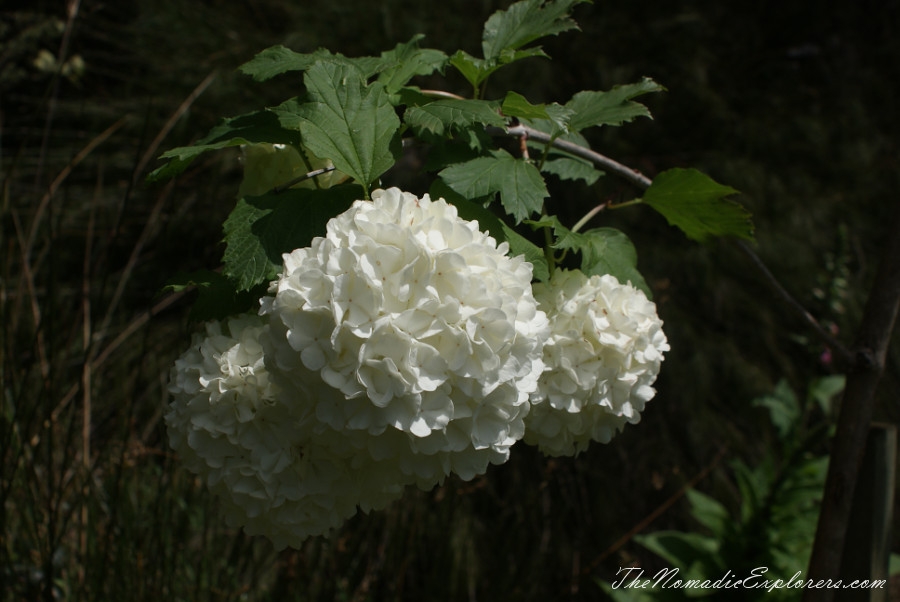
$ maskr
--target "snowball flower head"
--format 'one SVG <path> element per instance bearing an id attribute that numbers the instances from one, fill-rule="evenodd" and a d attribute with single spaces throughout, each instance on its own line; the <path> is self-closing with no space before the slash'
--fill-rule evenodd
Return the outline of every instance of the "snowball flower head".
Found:
<path id="1" fill-rule="evenodd" d="M 542 344 L 548 333 L 547 317 L 537 307 L 531 288 L 532 266 L 521 257 L 508 257 L 508 247 L 478 229 L 478 223 L 460 219 L 455 207 L 440 199 L 420 198 L 395 188 L 373 192 L 371 201 L 360 201 L 328 223 L 326 235 L 284 256 L 284 270 L 261 309 L 285 335 L 274 343 L 276 363 L 286 368 L 296 360 L 342 395 L 323 397 L 316 407 L 317 417 L 337 431 L 364 431 L 375 438 L 388 431 L 400 431 L 408 451 L 384 451 L 423 487 L 454 471 L 465 479 L 485 471 L 488 463 L 505 461 L 510 446 L 524 435 L 524 416 L 542 368 Z"/>
<path id="2" fill-rule="evenodd" d="M 592 440 L 606 444 L 627 423 L 637 424 L 646 403 L 656 394 L 652 386 L 658 374 L 664 353 L 669 347 L 654 305 L 642 291 L 609 275 L 588 277 L 579 271 L 556 270 L 548 283 L 535 285 L 535 295 L 550 321 L 551 334 L 544 347 L 544 359 L 547 369 L 540 377 L 538 390 L 532 397 L 532 409 L 526 420 L 525 442 L 537 445 L 548 455 L 572 455 L 584 450 Z"/>
<path id="3" fill-rule="evenodd" d="M 328 531 L 355 514 L 360 496 L 358 475 L 367 469 L 364 463 L 353 466 L 352 450 L 339 439 L 315 437 L 317 426 L 310 397 L 283 391 L 275 385 L 265 364 L 262 344 L 269 328 L 261 317 L 249 315 L 206 324 L 205 333 L 195 335 L 191 346 L 176 362 L 168 385 L 173 399 L 165 418 L 171 445 L 190 470 L 202 477 L 212 492 L 220 496 L 227 522 L 234 527 L 243 526 L 248 533 L 267 535 L 279 548 Z"/>

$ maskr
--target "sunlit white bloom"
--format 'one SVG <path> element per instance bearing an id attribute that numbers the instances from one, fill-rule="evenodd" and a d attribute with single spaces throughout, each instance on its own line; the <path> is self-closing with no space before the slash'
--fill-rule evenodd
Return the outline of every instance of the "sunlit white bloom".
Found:
<path id="1" fill-rule="evenodd" d="M 391 450 L 392 458 L 419 486 L 428 487 L 453 471 L 467 479 L 485 471 L 488 463 L 506 461 L 510 446 L 524 435 L 524 414 L 543 368 L 541 352 L 547 333 L 547 317 L 538 310 L 531 289 L 532 266 L 521 257 L 508 257 L 508 246 L 479 231 L 477 222 L 462 221 L 451 204 L 391 189 L 374 191 L 371 201 L 360 201 L 328 223 L 326 236 L 314 239 L 310 246 L 285 255 L 283 273 L 270 290 L 271 297 L 263 300 L 262 313 L 281 325 L 285 336 L 274 343 L 273 355 L 285 366 L 299 363 L 342 395 L 321 397 L 315 408 L 317 418 L 335 431 L 360 431 L 406 443 L 410 453 Z M 282 373 L 293 379 L 300 371 L 280 369 Z M 398 439 L 393 431 L 406 435 Z"/>
<path id="2" fill-rule="evenodd" d="M 544 359 L 547 369 L 540 377 L 538 391 L 532 396 L 532 408 L 526 420 L 525 442 L 539 446 L 547 455 L 572 455 L 585 449 L 592 440 L 606 444 L 626 423 L 637 424 L 646 403 L 656 394 L 652 386 L 658 374 L 664 353 L 669 347 L 654 305 L 643 292 L 629 284 L 622 284 L 612 275 L 586 277 L 581 271 L 556 270 L 549 283 L 535 285 L 535 296 L 549 317 L 551 334 L 544 347 Z"/>
<path id="3" fill-rule="evenodd" d="M 550 329 L 546 315 L 538 309 L 531 287 L 531 265 L 521 257 L 509 258 L 507 247 L 458 217 L 453 206 L 393 190 L 373 192 L 372 201 L 361 201 L 329 223 L 325 237 L 284 256 L 284 272 L 261 301 L 260 315 L 209 323 L 175 365 L 169 382 L 173 400 L 166 418 L 171 445 L 191 469 L 221 498 L 228 523 L 267 536 L 280 548 L 335 528 L 358 511 L 380 510 L 401 496 L 409 484 L 428 490 L 452 472 L 467 480 L 508 459 L 510 447 L 525 435 L 524 419 L 544 368 L 541 349 Z"/>

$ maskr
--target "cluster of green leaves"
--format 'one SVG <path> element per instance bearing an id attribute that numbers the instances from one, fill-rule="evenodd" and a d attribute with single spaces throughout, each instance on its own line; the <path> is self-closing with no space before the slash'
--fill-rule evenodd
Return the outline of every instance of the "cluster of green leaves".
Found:
<path id="1" fill-rule="evenodd" d="M 805 399 L 801 401 L 785 381 L 781 381 L 772 393 L 752 401 L 753 405 L 766 409 L 777 441 L 753 467 L 741 460 L 732 463 L 732 474 L 741 500 L 734 513 L 719 501 L 695 489 L 687 491 L 692 515 L 706 532 L 663 531 L 636 537 L 636 541 L 665 560 L 670 568 L 678 568 L 677 579 L 712 582 L 730 573 L 732 581 L 750 576 L 754 569 L 765 567 L 769 570 L 760 580 L 790 579 L 796 572 L 806 570 L 814 537 L 829 456 L 817 452 L 831 435 L 828 424 L 818 420 L 816 429 L 807 427 L 814 412 L 832 415 L 832 404 L 844 386 L 844 377 L 839 375 L 816 379 L 810 384 Z M 684 600 L 717 593 L 713 590 L 665 588 L 629 589 L 600 584 L 615 601 L 642 602 L 654 600 Z M 753 599 L 794 600 L 797 593 L 787 589 L 742 590 Z"/>
<path id="2" fill-rule="evenodd" d="M 192 146 L 173 149 L 162 156 L 167 162 L 151 175 L 151 179 L 171 177 L 186 169 L 197 156 L 211 150 L 254 144 L 291 145 L 304 157 L 311 155 L 329 161 L 349 179 L 338 186 L 296 190 L 289 182 L 271 181 L 271 193 L 241 198 L 225 224 L 226 249 L 221 276 L 189 274 L 176 285 L 198 284 L 205 292 L 233 286 L 230 304 L 202 303 L 196 317 L 222 317 L 241 303 L 240 292 L 257 290 L 279 272 L 282 253 L 307 245 L 313 237 L 322 234 L 328 219 L 346 209 L 352 200 L 368 198 L 384 174 L 399 161 L 405 140 L 414 138 L 430 147 L 425 169 L 434 176 L 430 194 L 456 204 L 464 218 L 476 220 L 499 241 L 508 241 L 512 254 L 524 254 L 534 265 L 535 278 L 548 279 L 560 258 L 568 252 L 580 254 L 582 271 L 589 275 L 610 273 L 650 292 L 639 272 L 635 248 L 625 234 L 610 227 L 579 231 L 580 225 L 564 226 L 551 210 L 546 178 L 552 176 L 595 184 L 602 174 L 582 132 L 591 128 L 618 126 L 651 113 L 634 98 L 664 89 L 650 79 L 604 91 L 581 91 L 564 103 L 534 104 L 514 90 L 496 99 L 485 98 L 489 76 L 509 64 L 535 57 L 548 57 L 536 40 L 578 28 L 570 13 L 576 5 L 590 0 L 523 0 L 493 14 L 484 25 L 481 57 L 420 47 L 421 34 L 377 56 L 351 58 L 323 49 L 304 55 L 279 45 L 263 51 L 239 69 L 259 83 L 283 74 L 302 73 L 303 93 L 276 106 L 228 119 Z M 735 192 L 694 170 L 675 169 L 659 175 L 641 197 L 627 204 L 644 204 L 658 211 L 690 238 L 701 241 L 713 236 L 753 237 L 748 213 L 727 198 Z M 454 69 L 473 86 L 471 99 L 414 86 L 414 78 Z M 530 141 L 514 153 L 501 147 L 513 127 L 544 133 L 545 143 Z M 529 227 L 544 232 L 544 248 L 531 242 Z"/>

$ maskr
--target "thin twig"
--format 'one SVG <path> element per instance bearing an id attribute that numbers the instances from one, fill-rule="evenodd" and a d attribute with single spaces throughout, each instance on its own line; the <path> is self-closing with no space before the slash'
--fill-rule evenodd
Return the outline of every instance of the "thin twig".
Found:
<path id="1" fill-rule="evenodd" d="M 95 331 L 94 336 L 98 339 L 104 338 L 109 329 L 117 307 L 120 302 L 145 245 L 153 233 L 160 225 L 160 216 L 171 191 L 174 187 L 175 181 L 171 179 L 159 195 L 153 208 L 145 223 L 140 235 L 135 242 L 126 264 L 124 268 L 117 278 L 117 286 L 105 310 L 105 315 L 99 328 Z"/>
<path id="2" fill-rule="evenodd" d="M 134 171 L 132 180 L 135 184 L 143 173 L 149 163 L 156 155 L 159 147 L 165 138 L 175 126 L 180 118 L 185 114 L 204 91 L 214 82 L 218 75 L 218 71 L 214 70 L 206 76 L 173 113 L 154 139 L 148 147 Z"/>
<path id="3" fill-rule="evenodd" d="M 95 149 L 106 140 L 129 120 L 129 116 L 127 115 L 118 120 L 94 138 L 82 149 L 72 159 L 60 172 L 50 185 L 40 201 L 33 217 L 25 247 L 26 252 L 30 254 L 41 222 L 51 200 L 59 188 L 77 166 Z"/>
<path id="4" fill-rule="evenodd" d="M 560 139 L 525 125 L 520 124 L 506 129 L 494 127 L 486 128 L 493 135 L 525 136 L 540 142 L 549 143 L 554 147 L 589 161 L 601 169 L 625 180 L 643 191 L 651 186 L 652 180 L 640 172 L 588 148 Z M 797 317 L 811 329 L 835 354 L 837 358 L 848 363 L 853 359 L 846 346 L 832 336 L 775 277 L 752 248 L 742 241 L 736 241 L 739 250 L 750 259 L 751 263 L 777 295 Z M 608 208 L 622 207 L 623 203 Z"/>
<path id="5" fill-rule="evenodd" d="M 586 224 L 597 214 L 606 209 L 608 202 L 603 202 L 593 208 L 588 212 L 577 222 L 572 226 L 571 231 L 573 232 L 577 232 Z"/>
<path id="6" fill-rule="evenodd" d="M 790 307 L 794 314 L 801 318 L 832 351 L 838 359 L 847 365 L 853 364 L 853 356 L 846 346 L 835 338 L 792 296 L 786 290 L 772 273 L 761 259 L 745 241 L 738 241 L 734 244 L 751 262 L 770 288 Z"/>
<path id="7" fill-rule="evenodd" d="M 166 296 L 146 312 L 139 315 L 132 320 L 127 327 L 123 330 L 90 361 L 90 369 L 95 372 L 108 360 L 110 356 L 114 353 L 139 330 L 144 326 L 154 317 L 178 301 L 185 295 L 187 291 L 178 291 Z M 51 414 L 51 418 L 55 421 L 59 415 L 76 396 L 81 383 L 74 383 L 61 399 Z"/>
<path id="8" fill-rule="evenodd" d="M 488 133 L 495 135 L 526 136 L 531 139 L 545 144 L 549 143 L 556 148 L 592 162 L 601 169 L 624 179 L 642 190 L 650 187 L 652 181 L 639 171 L 628 167 L 614 160 L 591 149 L 554 137 L 541 131 L 522 124 L 519 124 L 505 129 L 493 127 L 487 128 Z"/>
<path id="9" fill-rule="evenodd" d="M 334 166 L 318 169 L 307 173 L 281 185 L 275 187 L 272 191 L 274 193 L 280 193 L 303 181 L 320 176 L 335 170 Z"/>

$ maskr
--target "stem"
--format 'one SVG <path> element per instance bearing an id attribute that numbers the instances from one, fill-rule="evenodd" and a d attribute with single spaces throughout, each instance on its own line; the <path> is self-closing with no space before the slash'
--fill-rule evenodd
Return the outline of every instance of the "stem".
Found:
<path id="1" fill-rule="evenodd" d="M 652 184 L 652 180 L 639 171 L 585 147 L 564 140 L 554 139 L 550 135 L 525 125 L 520 124 L 507 129 L 492 127 L 486 129 L 492 135 L 528 136 L 532 139 L 550 144 L 554 147 L 589 161 L 599 168 L 623 179 L 639 189 L 646 190 Z M 851 355 L 844 345 L 835 339 L 784 287 L 771 273 L 752 248 L 744 243 L 738 242 L 739 249 L 750 259 L 752 264 L 761 274 L 768 284 L 787 305 L 797 317 L 807 324 L 820 339 L 835 351 L 838 358 L 849 362 Z M 610 210 L 640 203 L 642 199 L 636 199 L 609 206 Z"/>
<path id="2" fill-rule="evenodd" d="M 571 232 L 576 232 L 582 227 L 591 219 L 597 214 L 602 211 L 607 207 L 607 203 L 602 203 L 592 209 L 587 213 L 571 228 Z"/>
<path id="3" fill-rule="evenodd" d="M 462 100 L 466 99 L 462 96 L 442 90 L 427 89 L 425 90 L 420 90 L 421 93 L 426 96 L 440 98 L 444 98 Z"/>
<path id="4" fill-rule="evenodd" d="M 636 205 L 643 203 L 643 198 L 636 198 L 628 201 L 624 201 L 619 203 L 611 203 L 608 205 L 608 209 L 613 210 Z"/>
<path id="5" fill-rule="evenodd" d="M 636 170 L 628 167 L 612 159 L 590 149 L 558 138 L 554 138 L 550 135 L 525 125 L 520 124 L 506 129 L 493 127 L 487 127 L 488 133 L 495 135 L 527 136 L 537 141 L 550 144 L 554 147 L 590 161 L 600 168 L 624 179 L 640 189 L 647 189 L 651 184 L 651 180 Z"/>
<path id="6" fill-rule="evenodd" d="M 335 170 L 334 166 L 323 168 L 317 170 L 311 171 L 290 181 L 276 187 L 271 191 L 274 193 L 280 193 L 305 180 L 313 178 Z"/>
<path id="7" fill-rule="evenodd" d="M 837 358 L 849 366 L 853 364 L 853 356 L 844 344 L 836 339 L 793 297 L 788 293 L 760 258 L 746 242 L 739 241 L 734 244 L 751 262 L 770 288 L 779 296 L 802 321 L 806 323 L 827 346 L 833 350 Z"/>
<path id="8" fill-rule="evenodd" d="M 866 439 L 873 416 L 878 384 L 884 369 L 887 352 L 900 307 L 900 207 L 897 207 L 874 286 L 869 296 L 852 353 L 830 335 L 777 280 L 754 251 L 746 243 L 738 242 L 738 247 L 762 275 L 767 283 L 797 316 L 851 365 L 842 402 L 809 569 L 808 578 L 813 581 L 838 578 L 857 477 L 865 450 Z M 643 191 L 651 185 L 651 180 L 642 174 L 594 151 L 562 140 L 552 140 L 550 136 L 523 125 L 518 125 L 509 129 L 487 128 L 491 134 L 520 136 L 524 134 L 536 140 L 552 143 L 555 147 L 590 161 L 598 167 L 622 178 Z M 803 602 L 832 602 L 836 589 L 805 589 Z"/>

